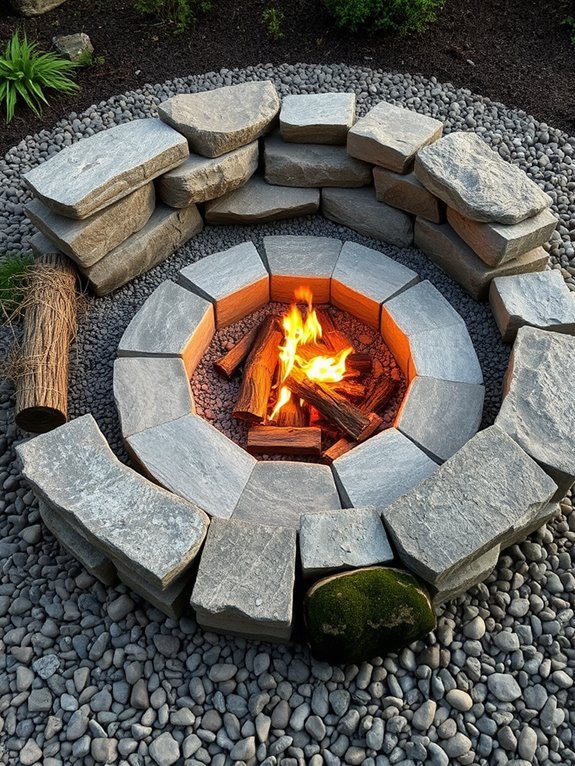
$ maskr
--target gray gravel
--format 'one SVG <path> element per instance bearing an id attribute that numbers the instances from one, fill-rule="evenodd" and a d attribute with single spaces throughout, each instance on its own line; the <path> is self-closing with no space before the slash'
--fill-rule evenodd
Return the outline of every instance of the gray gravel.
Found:
<path id="1" fill-rule="evenodd" d="M 195 764 L 260 763 L 270 766 L 355 764 L 382 766 L 390 764 L 575 764 L 573 692 L 575 649 L 573 550 L 575 519 L 571 499 L 562 503 L 562 515 L 527 541 L 504 552 L 494 573 L 485 583 L 445 606 L 436 631 L 398 654 L 360 666 L 333 667 L 313 661 L 303 647 L 262 645 L 201 632 L 189 615 L 177 621 L 165 617 L 122 587 L 106 588 L 88 576 L 40 525 L 39 511 L 30 490 L 19 478 L 13 447 L 24 436 L 13 426 L 13 388 L 0 382 L 0 484 L 4 489 L 0 502 L 0 636 L 0 762 L 57 766 L 67 764 Z M 361 114 L 382 97 L 444 119 L 448 129 L 473 129 L 526 170 L 553 198 L 560 225 L 551 247 L 553 263 L 575 290 L 575 181 L 573 174 L 574 139 L 519 112 L 432 80 L 354 67 L 272 66 L 195 77 L 117 97 L 19 143 L 0 165 L 0 229 L 7 249 L 26 250 L 30 230 L 21 210 L 27 197 L 18 175 L 61 146 L 111 124 L 147 115 L 160 101 L 176 93 L 271 76 L 283 93 L 354 89 Z M 152 290 L 186 263 L 249 238 L 259 244 L 266 233 L 300 233 L 339 236 L 379 248 L 432 280 L 467 320 L 487 381 L 486 426 L 496 414 L 507 355 L 486 307 L 476 304 L 413 249 L 404 251 L 374 243 L 318 217 L 251 228 L 212 227 L 166 263 L 109 298 L 89 301 L 73 356 L 71 416 L 91 411 L 117 451 L 121 451 L 111 391 L 113 353 L 124 327 Z M 6 329 L 0 339 L 5 349 L 12 334 Z"/>

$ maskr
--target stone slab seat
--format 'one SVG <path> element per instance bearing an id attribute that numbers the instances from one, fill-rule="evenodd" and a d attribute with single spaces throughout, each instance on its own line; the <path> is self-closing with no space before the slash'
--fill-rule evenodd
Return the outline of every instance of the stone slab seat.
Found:
<path id="1" fill-rule="evenodd" d="M 84 415 L 50 432 L 18 445 L 17 450 L 24 474 L 39 499 L 62 515 L 65 520 L 94 546 L 102 550 L 111 560 L 129 568 L 133 573 L 161 589 L 166 588 L 190 567 L 202 544 L 210 521 L 205 513 L 193 504 L 164 490 L 121 463 L 114 455 L 91 415 Z"/>
<path id="2" fill-rule="evenodd" d="M 84 219 L 124 197 L 155 178 L 181 164 L 189 155 L 188 143 L 183 136 L 156 118 L 146 118 L 119 125 L 95 134 L 65 148 L 38 166 L 22 176 L 25 183 L 48 207 L 65 216 L 77 219 Z"/>
<path id="3" fill-rule="evenodd" d="M 521 541 L 532 529 L 546 522 L 548 504 L 557 489 L 556 485 L 528 454 L 498 426 L 492 426 L 478 433 L 455 454 L 420 484 L 383 509 L 382 516 L 391 540 L 404 564 L 441 592 L 461 567 L 468 566 L 499 544 L 506 545 Z"/>

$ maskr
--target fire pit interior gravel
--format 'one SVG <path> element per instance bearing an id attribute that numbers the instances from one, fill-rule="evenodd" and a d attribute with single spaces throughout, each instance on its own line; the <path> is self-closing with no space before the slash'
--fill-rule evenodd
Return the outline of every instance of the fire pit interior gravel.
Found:
<path id="1" fill-rule="evenodd" d="M 267 236 L 259 249 L 249 240 L 181 268 L 175 280 L 162 281 L 130 323 L 119 342 L 113 388 L 127 451 L 156 485 L 118 463 L 90 414 L 19 447 L 25 474 L 50 514 L 89 547 L 94 573 L 109 564 L 125 582 L 168 613 L 178 613 L 192 588 L 191 563 L 200 558 L 191 603 L 205 628 L 286 641 L 293 630 L 297 535 L 304 578 L 326 573 L 325 590 L 314 585 L 305 601 L 308 618 L 331 603 L 328 588 L 334 578 L 343 577 L 336 599 L 363 576 L 390 577 L 410 589 L 409 640 L 431 629 L 431 598 L 438 604 L 488 576 L 501 549 L 523 538 L 558 512 L 556 504 L 575 479 L 572 451 L 568 443 L 553 456 L 541 449 L 540 436 L 555 425 L 537 423 L 537 412 L 517 392 L 529 368 L 529 349 L 537 348 L 543 368 L 553 370 L 574 353 L 572 337 L 551 332 L 553 321 L 519 329 L 506 382 L 504 409 L 494 425 L 479 432 L 484 398 L 483 374 L 465 322 L 431 283 L 397 260 L 347 238 Z M 542 247 L 552 233 L 547 196 L 516 167 L 505 163 L 475 136 L 455 132 L 441 139 L 441 121 L 383 102 L 354 123 L 354 94 L 324 95 L 326 124 L 318 130 L 303 95 L 289 103 L 289 121 L 279 116 L 280 136 L 265 141 L 265 180 L 255 176 L 254 143 L 272 128 L 281 103 L 270 81 L 198 95 L 213 104 L 240 97 L 244 106 L 219 138 L 208 112 L 201 112 L 207 124 L 193 124 L 194 95 L 176 97 L 159 108 L 163 121 L 139 122 L 136 142 L 128 124 L 104 133 L 105 163 L 90 176 L 76 170 L 74 147 L 26 174 L 25 181 L 50 210 L 48 215 L 36 201 L 35 222 L 51 241 L 36 237 L 36 252 L 66 249 L 98 294 L 106 294 L 159 262 L 203 227 L 196 204 L 205 202 L 206 223 L 264 222 L 317 211 L 320 199 L 324 216 L 370 237 L 408 248 L 415 234 L 415 244 L 476 298 L 485 297 L 493 280 L 544 269 L 548 258 Z M 196 413 L 189 381 L 217 333 L 270 304 L 289 301 L 303 287 L 381 334 L 408 386 L 392 426 L 382 418 L 368 440 L 363 429 L 343 434 L 356 442 L 325 465 L 258 461 L 209 423 L 205 405 Z M 82 262 L 82 233 L 110 226 L 109 208 L 157 177 L 162 201 L 146 225 L 93 263 Z M 137 520 L 145 528 L 140 545 L 125 545 L 116 525 L 127 525 L 143 497 L 169 510 L 169 524 L 147 513 Z M 99 519 L 93 499 L 76 491 L 84 470 L 96 464 L 96 485 L 115 487 L 108 515 Z M 246 556 L 258 563 L 256 579 L 227 564 Z M 82 181 L 62 196 L 59 190 L 63 172 L 79 173 Z M 337 151 L 297 153 L 307 143 L 322 144 L 321 137 Z M 328 540 L 334 535 L 342 540 L 341 550 L 330 558 Z M 213 182 L 197 184 L 207 173 L 223 179 L 216 195 Z M 399 562 L 427 584 L 387 566 Z M 402 641 L 397 631 L 383 632 L 388 646 Z M 325 539 L 326 560 L 317 564 L 318 540 Z M 479 174 L 481 194 L 472 192 L 468 177 Z M 376 165 L 375 195 L 369 184 L 369 163 Z M 87 221 L 83 226 L 67 226 L 61 216 Z M 123 150 L 121 167 L 111 168 L 109 160 Z M 324 636 L 314 635 L 311 643 L 321 654 Z M 198 154 L 215 159 L 187 158 L 189 144 Z M 361 625 L 367 632 L 373 615 L 365 613 Z M 372 635 L 362 637 L 362 646 L 373 647 Z M 533 419 L 526 437 L 521 424 Z M 327 634 L 340 628 L 322 625 Z M 333 646 L 323 652 L 332 660 Z"/>

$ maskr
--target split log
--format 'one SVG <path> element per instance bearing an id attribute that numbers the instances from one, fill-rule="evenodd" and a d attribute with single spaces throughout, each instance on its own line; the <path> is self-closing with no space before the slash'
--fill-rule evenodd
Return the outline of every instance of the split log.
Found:
<path id="1" fill-rule="evenodd" d="M 238 399 L 232 414 L 235 418 L 255 423 L 263 422 L 267 414 L 269 399 L 274 375 L 278 362 L 279 347 L 283 336 L 279 328 L 275 317 L 267 317 L 263 323 L 244 366 L 244 373 Z"/>
<path id="2" fill-rule="evenodd" d="M 290 400 L 283 406 L 278 414 L 277 421 L 277 426 L 282 427 L 293 427 L 300 428 L 308 426 L 309 420 L 309 415 L 307 411 L 307 407 L 302 406 L 297 397 L 292 396 Z"/>
<path id="3" fill-rule="evenodd" d="M 330 387 L 338 393 L 350 399 L 354 399 L 359 400 L 366 396 L 366 386 L 358 381 L 349 378 L 345 378 L 338 382 L 329 384 Z"/>
<path id="4" fill-rule="evenodd" d="M 373 367 L 373 359 L 368 353 L 351 353 L 346 359 L 346 370 L 357 372 L 362 375 L 371 374 Z"/>
<path id="5" fill-rule="evenodd" d="M 332 422 L 342 431 L 354 439 L 359 439 L 364 431 L 371 426 L 369 419 L 360 410 L 334 391 L 326 384 L 308 380 L 303 372 L 298 368 L 294 367 L 285 383 L 292 393 L 303 399 L 322 413 L 322 415 Z"/>
<path id="6" fill-rule="evenodd" d="M 72 262 L 63 255 L 46 255 L 37 259 L 32 269 L 25 300 L 24 335 L 16 372 L 16 424 L 24 430 L 36 433 L 44 433 L 65 423 L 67 419 L 69 348 L 77 328 L 77 272 Z"/>
<path id="7" fill-rule="evenodd" d="M 214 369 L 221 375 L 229 380 L 237 371 L 250 352 L 261 327 L 261 324 L 252 329 L 245 335 L 225 354 L 217 360 L 213 362 Z"/>
<path id="8" fill-rule="evenodd" d="M 346 335 L 337 329 L 329 313 L 325 310 L 317 309 L 316 314 L 322 328 L 322 342 L 330 349 L 331 353 L 338 353 L 348 347 L 354 348 L 353 344 Z"/>
<path id="9" fill-rule="evenodd" d="M 249 429 L 246 450 L 252 454 L 266 454 L 319 456 L 321 452 L 321 432 L 320 428 L 306 427 L 302 428 L 267 426 L 256 425 Z"/>

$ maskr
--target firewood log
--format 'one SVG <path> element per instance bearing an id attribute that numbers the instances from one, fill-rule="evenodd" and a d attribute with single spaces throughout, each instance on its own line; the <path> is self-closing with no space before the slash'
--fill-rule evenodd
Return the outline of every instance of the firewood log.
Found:
<path id="1" fill-rule="evenodd" d="M 213 362 L 213 367 L 219 374 L 230 380 L 237 371 L 250 352 L 261 327 L 261 324 L 256 326 L 249 331 L 225 354 L 217 360 Z"/>
<path id="2" fill-rule="evenodd" d="M 268 317 L 263 323 L 245 364 L 242 382 L 237 402 L 233 412 L 235 418 L 255 423 L 263 422 L 267 414 L 269 399 L 274 375 L 278 362 L 279 347 L 282 339 L 282 333 L 279 328 L 275 317 Z"/>
<path id="3" fill-rule="evenodd" d="M 316 456 L 321 455 L 321 429 L 310 427 L 298 428 L 255 425 L 249 429 L 247 439 L 247 451 L 253 454 L 268 454 Z"/>

